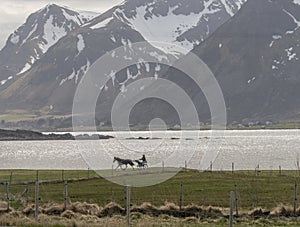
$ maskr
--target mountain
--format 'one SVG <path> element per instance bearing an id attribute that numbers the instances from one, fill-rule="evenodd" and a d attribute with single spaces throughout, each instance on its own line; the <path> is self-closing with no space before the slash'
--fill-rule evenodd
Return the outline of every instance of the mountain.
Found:
<path id="1" fill-rule="evenodd" d="M 300 54 L 300 2 L 291 0 L 249 0 L 236 15 L 224 24 L 207 39 L 201 44 L 195 47 L 191 52 L 198 56 L 207 64 L 214 74 L 219 83 L 224 95 L 226 103 L 228 118 L 228 123 L 241 122 L 247 123 L 259 121 L 263 122 L 268 121 L 290 121 L 299 120 L 300 102 L 299 98 L 300 96 L 300 66 L 299 62 Z M 174 80 L 188 91 L 190 96 L 194 99 L 200 113 L 204 118 L 209 119 L 208 107 L 204 100 L 203 94 L 197 93 L 197 89 L 193 88 L 193 84 L 180 73 L 175 70 L 171 70 L 167 73 L 167 77 Z"/>
<path id="2" fill-rule="evenodd" d="M 300 2 L 296 0 L 251 0 L 247 1 L 233 0 L 158 0 L 127 0 L 121 4 L 94 18 L 88 22 L 81 20 L 67 20 L 75 22 L 74 29 L 56 33 L 61 34 L 60 39 L 44 42 L 45 29 L 37 33 L 41 39 L 33 44 L 41 53 L 27 71 L 21 72 L 26 62 L 16 64 L 17 56 L 10 57 L 10 65 L 20 65 L 14 72 L 19 75 L 5 83 L 0 93 L 0 113 L 21 110 L 36 116 L 70 116 L 75 91 L 81 78 L 98 58 L 119 47 L 123 47 L 124 53 L 121 57 L 112 52 L 111 57 L 116 61 L 121 60 L 130 62 L 142 53 L 146 58 L 159 63 L 148 63 L 140 58 L 138 63 L 117 72 L 112 71 L 107 75 L 97 75 L 101 77 L 110 77 L 109 83 L 98 89 L 102 91 L 101 100 L 97 104 L 96 110 L 97 114 L 96 119 L 99 124 L 109 125 L 112 105 L 117 95 L 127 96 L 126 86 L 139 79 L 147 77 L 155 80 L 159 77 L 171 80 L 185 90 L 192 99 L 198 111 L 201 121 L 210 122 L 210 112 L 205 97 L 193 81 L 181 72 L 167 65 L 181 54 L 195 54 L 205 62 L 214 74 L 224 94 L 228 117 L 228 123 L 240 122 L 245 123 L 260 121 L 280 121 L 299 120 L 300 107 L 299 72 L 300 40 Z M 161 117 L 170 125 L 178 124 L 179 117 L 174 108 L 162 100 L 150 99 L 137 104 L 133 109 L 130 121 L 133 124 L 146 124 L 155 117 Z M 13 51 L 4 52 L 7 47 L 16 45 L 19 50 L 27 53 L 24 46 L 30 43 L 26 38 L 32 30 L 28 29 L 27 34 L 16 40 L 14 34 L 10 37 L 5 48 L 1 52 L 0 56 L 9 56 Z M 178 48 L 170 48 L 166 45 L 160 45 L 153 41 L 166 42 L 184 47 L 183 51 Z M 136 42 L 145 42 L 147 50 L 131 48 Z M 47 12 L 49 6 L 36 13 Z M 140 91 L 141 96 L 145 90 L 142 85 Z M 27 40 L 22 46 L 20 40 Z M 57 11 L 62 12 L 62 7 L 58 7 Z M 59 21 L 64 21 L 66 17 L 61 17 Z M 161 88 L 157 87 L 152 88 L 156 91 Z M 1 63 L 2 70 L 6 65 Z M 45 22 L 40 24 L 45 24 L 47 20 L 42 16 Z M 49 30 L 55 31 L 55 26 Z M 96 87 L 101 85 L 95 83 Z M 16 44 L 11 43 L 12 39 Z"/>
<path id="3" fill-rule="evenodd" d="M 30 25 L 25 27 L 35 28 L 33 22 L 37 16 L 41 16 L 38 23 L 44 25 L 54 17 L 51 24 L 57 25 L 45 30 L 44 26 L 34 34 L 39 36 L 31 45 L 31 39 L 24 39 L 35 29 L 28 31 L 26 35 L 20 37 L 18 41 L 13 34 L 8 40 L 5 48 L 1 51 L 0 56 L 11 56 L 7 53 L 15 53 L 8 48 L 18 48 L 26 53 L 27 59 L 35 59 L 33 64 L 29 62 L 20 62 L 22 66 L 14 71 L 19 76 L 10 83 L 5 82 L 1 94 L 0 112 L 13 112 L 20 109 L 27 112 L 43 116 L 48 115 L 57 115 L 62 116 L 71 114 L 74 93 L 81 78 L 94 62 L 105 53 L 121 46 L 127 47 L 126 57 L 128 61 L 139 54 L 134 52 L 131 48 L 132 43 L 144 41 L 149 44 L 148 49 L 153 61 L 161 61 L 161 64 L 148 64 L 142 61 L 113 75 L 111 80 L 103 90 L 103 102 L 99 103 L 97 121 L 102 122 L 109 122 L 110 110 L 115 97 L 120 93 L 126 93 L 125 86 L 133 81 L 142 77 L 150 77 L 155 78 L 162 75 L 169 68 L 165 66 L 171 58 L 183 53 L 178 53 L 178 49 L 166 49 L 164 45 L 157 45 L 153 41 L 161 41 L 173 43 L 184 47 L 186 52 L 202 41 L 239 10 L 244 0 L 200 0 L 172 1 L 128 0 L 87 22 L 80 19 L 79 14 L 66 8 L 50 5 L 30 16 L 27 21 Z M 45 31 L 56 32 L 58 28 L 62 29 L 53 37 L 46 32 L 46 35 L 50 41 L 45 42 Z M 38 55 L 25 51 L 25 45 L 29 45 L 32 51 L 39 50 Z M 72 20 L 65 16 L 67 11 L 69 15 L 73 15 Z M 24 71 L 22 67 L 28 63 L 28 67 Z M 56 12 L 61 16 L 50 16 Z M 51 13 L 48 17 L 44 13 Z M 19 59 L 25 61 L 26 57 Z M 60 39 L 56 38 L 59 34 Z M 35 37 L 32 33 L 31 37 Z"/>
<path id="4" fill-rule="evenodd" d="M 150 42 L 155 41 L 162 42 L 162 44 L 151 43 L 167 52 L 175 54 L 179 51 L 185 53 L 191 50 L 194 46 L 199 44 L 203 41 L 217 29 L 221 25 L 235 14 L 247 0 L 172 0 L 165 1 L 141 0 L 127 0 L 121 6 L 116 9 L 115 14 L 123 21 L 127 22 L 147 40 Z M 166 43 L 173 43 L 185 49 L 175 48 L 170 48 L 163 45 L 164 41 Z"/>
<path id="5" fill-rule="evenodd" d="M 96 13 L 90 12 L 78 12 L 66 7 L 62 7 L 54 4 L 49 4 L 47 6 L 32 14 L 27 18 L 26 22 L 13 33 L 9 37 L 6 44 L 0 52 L 0 90 L 8 86 L 13 81 L 17 80 L 20 75 L 30 69 L 34 63 L 44 55 L 52 46 L 56 44 L 58 40 L 75 29 L 77 29 L 97 15 Z"/>
<path id="6" fill-rule="evenodd" d="M 139 55 L 138 51 L 131 48 L 132 43 L 141 42 L 146 42 L 142 35 L 136 31 L 129 25 L 118 18 L 115 14 L 115 8 L 114 8 L 95 18 L 85 25 L 77 29 L 63 37 L 54 45 L 26 72 L 21 75 L 21 77 L 1 92 L 1 99 L 2 109 L 21 109 L 33 112 L 39 112 L 42 114 L 51 114 L 64 115 L 71 114 L 74 94 L 77 86 L 81 78 L 84 74 L 96 60 L 107 52 L 122 46 L 126 46 L 126 55 L 121 57 L 130 62 L 133 57 Z M 118 93 L 123 91 L 126 83 L 140 76 L 163 70 L 163 65 L 162 68 L 146 63 L 141 59 L 140 63 L 125 69 L 118 73 L 111 75 L 111 81 L 104 90 L 108 100 L 112 100 Z M 148 44 L 149 53 L 152 53 L 151 59 L 164 63 L 168 63 L 168 57 L 173 58 L 173 56 L 169 56 L 162 51 Z M 102 105 L 108 110 L 112 102 L 108 101 Z M 104 110 L 106 118 L 108 113 Z M 118 56 L 113 57 L 118 58 Z"/>

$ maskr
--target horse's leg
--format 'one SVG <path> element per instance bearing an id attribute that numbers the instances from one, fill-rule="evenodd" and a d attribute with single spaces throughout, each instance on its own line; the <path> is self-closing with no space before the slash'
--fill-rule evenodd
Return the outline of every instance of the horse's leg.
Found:
<path id="1" fill-rule="evenodd" d="M 127 164 L 121 164 L 120 167 L 122 170 L 126 170 L 127 168 Z M 125 167 L 122 166 L 126 165 L 125 166 Z"/>

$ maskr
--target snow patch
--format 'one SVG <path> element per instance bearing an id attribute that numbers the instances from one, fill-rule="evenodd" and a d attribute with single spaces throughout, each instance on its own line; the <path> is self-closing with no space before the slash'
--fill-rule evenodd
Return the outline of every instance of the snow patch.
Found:
<path id="1" fill-rule="evenodd" d="M 76 15 L 70 15 L 70 14 L 66 12 L 66 10 L 62 8 L 63 9 L 61 9 L 64 16 L 67 21 L 71 21 L 76 23 L 76 24 L 80 25 L 84 24 L 83 19 L 82 21 L 82 17 L 81 19 L 78 14 Z"/>
<path id="2" fill-rule="evenodd" d="M 158 54 L 156 51 L 148 53 L 151 55 L 149 56 L 156 57 L 154 58 L 158 59 L 159 62 L 162 62 L 164 60 L 168 61 L 168 60 L 167 56 Z"/>
<path id="3" fill-rule="evenodd" d="M 75 84 L 79 83 L 78 82 L 79 76 L 83 76 L 88 70 L 90 67 L 90 63 L 87 59 L 87 63 L 80 68 L 79 70 L 75 71 L 75 69 L 73 69 L 72 73 L 68 76 L 66 78 L 62 79 L 59 85 L 60 86 L 64 84 L 65 82 L 73 80 L 75 77 Z"/>
<path id="4" fill-rule="evenodd" d="M 252 83 L 256 78 L 257 77 L 252 77 L 251 79 L 247 81 L 248 84 Z"/>
<path id="5" fill-rule="evenodd" d="M 282 38 L 282 36 L 280 35 L 274 35 L 271 37 L 275 40 L 278 40 Z"/>
<path id="6" fill-rule="evenodd" d="M 0 82 L 2 86 L 3 85 L 7 82 L 7 81 L 8 80 L 3 80 Z"/>
<path id="7" fill-rule="evenodd" d="M 34 28 L 30 31 L 26 38 L 23 40 L 22 44 L 23 44 L 30 38 L 32 34 L 36 31 L 38 24 L 35 24 Z"/>
<path id="8" fill-rule="evenodd" d="M 300 21 L 297 20 L 291 13 L 284 9 L 282 10 L 292 18 L 294 22 L 297 26 L 293 31 L 287 31 L 286 34 L 293 34 L 300 26 Z"/>
<path id="9" fill-rule="evenodd" d="M 176 40 L 177 34 L 182 34 L 192 28 L 195 27 L 201 18 L 202 17 L 207 14 L 213 14 L 221 9 L 214 7 L 210 7 L 214 0 L 204 1 L 204 10 L 199 13 L 191 13 L 188 15 L 178 14 L 174 14 L 174 10 L 178 7 L 172 7 L 168 9 L 168 14 L 165 16 L 157 16 L 152 14 L 150 19 L 144 16 L 149 14 L 149 10 L 147 5 L 141 6 L 136 9 L 136 16 L 132 18 L 125 18 L 132 26 L 132 28 L 140 32 L 144 38 L 157 48 L 163 49 L 166 52 L 174 54 L 176 51 L 184 52 L 184 49 L 175 50 L 171 49 L 171 50 L 162 45 L 158 45 L 157 42 L 166 43 L 173 43 L 178 45 L 187 48 L 186 52 L 190 51 L 194 45 L 190 42 L 186 40 L 182 42 Z M 118 11 L 119 15 L 121 13 L 124 17 L 124 13 Z M 183 43 L 183 45 L 180 44 Z"/>
<path id="10" fill-rule="evenodd" d="M 0 81 L 0 85 L 3 85 L 8 81 L 13 79 L 13 76 L 10 76 L 5 80 Z"/>
<path id="11" fill-rule="evenodd" d="M 83 37 L 80 33 L 79 35 L 77 35 L 78 40 L 77 45 L 78 54 L 79 54 L 84 50 L 85 46 L 85 42 Z"/>
<path id="12" fill-rule="evenodd" d="M 31 68 L 31 65 L 28 63 L 26 63 L 26 64 L 21 71 L 17 74 L 15 75 L 19 75 L 27 71 Z"/>
<path id="13" fill-rule="evenodd" d="M 293 47 L 289 47 L 291 48 L 285 49 L 285 50 L 287 54 L 288 60 L 289 61 L 294 60 L 292 59 L 299 60 L 296 56 L 297 54 L 293 52 Z"/>
<path id="14" fill-rule="evenodd" d="M 85 21 L 87 22 L 100 15 L 100 13 L 89 11 L 79 11 L 80 17 L 83 22 Z"/>
<path id="15" fill-rule="evenodd" d="M 11 39 L 10 38 L 11 43 L 16 44 L 18 44 L 20 40 L 20 36 L 16 34 L 16 32 L 12 34 Z"/>
<path id="16" fill-rule="evenodd" d="M 161 70 L 161 67 L 158 63 L 155 68 L 155 71 L 158 72 Z"/>
<path id="17" fill-rule="evenodd" d="M 52 46 L 61 38 L 67 34 L 66 30 L 62 27 L 57 26 L 54 22 L 54 20 L 53 15 L 51 15 L 44 25 L 44 34 L 43 38 L 44 40 L 43 42 L 39 44 L 39 46 L 43 53 L 47 52 L 48 49 Z"/>
<path id="18" fill-rule="evenodd" d="M 111 18 L 108 18 L 90 27 L 92 29 L 97 29 L 107 26 L 107 25 L 113 18 L 114 17 L 109 17 Z"/>
<path id="19" fill-rule="evenodd" d="M 115 44 L 116 42 L 116 38 L 112 35 L 110 38 Z"/>
<path id="20" fill-rule="evenodd" d="M 149 63 L 145 63 L 146 71 L 146 72 L 150 72 L 150 64 Z"/>
<path id="21" fill-rule="evenodd" d="M 300 0 L 293 0 L 293 3 L 296 4 L 300 5 Z"/>

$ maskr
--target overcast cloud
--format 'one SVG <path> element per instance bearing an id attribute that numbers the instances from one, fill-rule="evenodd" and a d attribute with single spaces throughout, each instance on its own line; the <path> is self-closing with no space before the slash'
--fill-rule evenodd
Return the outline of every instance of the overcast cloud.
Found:
<path id="1" fill-rule="evenodd" d="M 45 0 L 0 0 L 0 49 L 3 47 L 9 35 L 21 25 L 25 22 L 26 18 L 32 13 L 50 3 L 55 3 L 61 5 L 65 5 L 75 9 L 92 11 L 99 12 L 103 12 L 111 7 L 116 4 L 122 2 L 122 0 L 51 0 L 53 1 Z"/>

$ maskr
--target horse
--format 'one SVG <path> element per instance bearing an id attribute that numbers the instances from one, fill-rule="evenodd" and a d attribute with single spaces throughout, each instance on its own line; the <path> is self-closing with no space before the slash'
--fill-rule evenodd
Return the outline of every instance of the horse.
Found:
<path id="1" fill-rule="evenodd" d="M 114 169 L 117 169 L 119 166 L 122 170 L 126 170 L 129 164 L 134 170 L 134 164 L 132 160 L 128 159 L 123 159 L 116 157 L 115 156 L 113 162 L 116 162 L 117 160 L 118 166 Z"/>

